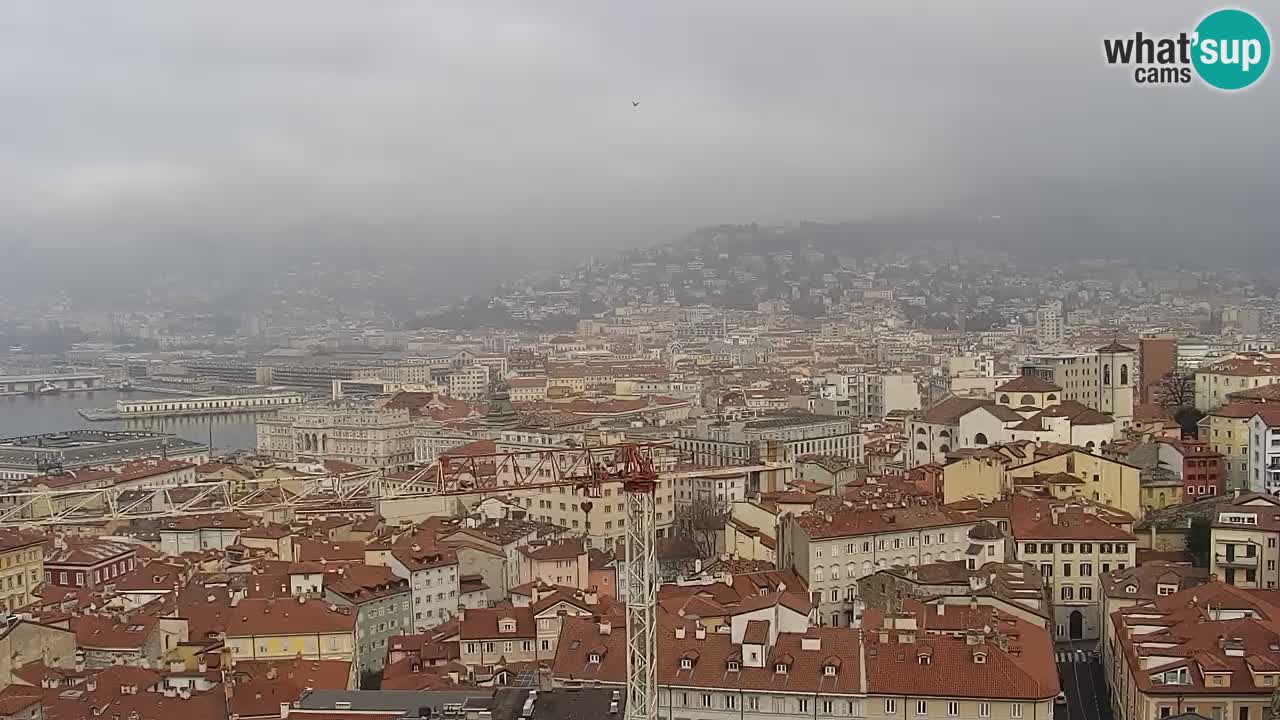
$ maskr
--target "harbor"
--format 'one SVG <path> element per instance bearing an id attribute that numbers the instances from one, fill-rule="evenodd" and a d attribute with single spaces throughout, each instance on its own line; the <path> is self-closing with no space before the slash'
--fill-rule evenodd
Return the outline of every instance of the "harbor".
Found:
<path id="1" fill-rule="evenodd" d="M 0 397 L 0 437 L 5 437 L 81 429 L 140 430 L 171 433 L 188 440 L 206 443 L 212 438 L 215 449 L 220 452 L 251 450 L 256 446 L 255 420 L 276 411 L 200 416 L 140 417 L 107 421 L 87 421 L 79 411 L 83 409 L 115 409 L 116 400 L 157 399 L 168 396 L 153 393 L 140 387 L 125 393 L 114 387 L 104 387 L 93 391 L 64 394 L 16 395 Z"/>

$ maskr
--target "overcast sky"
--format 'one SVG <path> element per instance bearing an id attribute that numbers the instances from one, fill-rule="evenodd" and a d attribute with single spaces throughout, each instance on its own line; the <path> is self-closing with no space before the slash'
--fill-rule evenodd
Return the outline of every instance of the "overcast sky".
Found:
<path id="1" fill-rule="evenodd" d="M 1141 29 L 1153 34 L 1187 30 L 1214 5 L 1202 2 L 956 2 L 755 0 L 375 0 L 114 0 L 110 1 L 7 0 L 0 9 L 0 244 L 18 237 L 45 246 L 180 240 L 194 231 L 247 244 L 301 239 L 323 227 L 359 235 L 362 229 L 441 245 L 465 236 L 519 242 L 577 233 L 610 244 L 705 223 L 853 218 L 884 211 L 949 206 L 1045 181 L 1096 183 L 1159 194 L 1162 182 L 1220 193 L 1223 187 L 1276 190 L 1280 84 L 1276 69 L 1248 92 L 1227 95 L 1201 87 L 1137 87 L 1129 70 L 1104 65 L 1100 40 Z"/>

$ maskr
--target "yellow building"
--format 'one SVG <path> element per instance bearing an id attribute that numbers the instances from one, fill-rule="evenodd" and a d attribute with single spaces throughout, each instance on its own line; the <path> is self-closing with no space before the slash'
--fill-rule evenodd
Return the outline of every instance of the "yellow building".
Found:
<path id="1" fill-rule="evenodd" d="M 1077 497 L 1096 501 L 1126 512 L 1140 520 L 1144 511 L 1140 490 L 1140 469 L 1133 465 L 1091 454 L 1083 449 L 1057 445 L 1055 450 L 1046 454 L 1037 453 L 1033 460 L 1009 468 L 1009 474 L 1014 484 L 1034 484 L 1039 476 L 1070 475 L 1079 479 L 1079 483 L 1055 485 L 1054 496 Z"/>
<path id="2" fill-rule="evenodd" d="M 943 468 L 943 503 L 948 504 L 971 498 L 977 498 L 987 501 L 998 499 L 1009 490 L 1009 480 L 1008 467 L 1011 463 L 1009 457 L 1001 453 L 998 447 L 978 450 L 968 456 L 949 463 Z"/>
<path id="3" fill-rule="evenodd" d="M 350 607 L 332 607 L 323 601 L 290 598 L 277 600 L 256 598 L 242 600 L 230 609 L 231 616 L 226 631 L 226 643 L 236 660 L 249 659 L 261 660 L 282 659 L 343 660 L 352 662 L 354 650 L 355 618 Z"/>
<path id="4" fill-rule="evenodd" d="M 1225 491 L 1248 488 L 1249 434 L 1248 423 L 1262 405 L 1254 403 L 1230 403 L 1215 410 L 1200 420 L 1198 428 L 1199 440 L 1209 445 L 1214 452 L 1220 453 L 1223 457 L 1222 467 Z"/>
<path id="5" fill-rule="evenodd" d="M 34 600 L 33 593 L 41 581 L 44 570 L 43 537 L 32 533 L 6 529 L 0 532 L 0 610 L 14 610 L 31 604 Z"/>

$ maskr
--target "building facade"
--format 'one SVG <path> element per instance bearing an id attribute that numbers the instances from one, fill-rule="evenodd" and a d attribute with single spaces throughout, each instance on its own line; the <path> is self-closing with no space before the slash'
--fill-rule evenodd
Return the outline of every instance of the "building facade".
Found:
<path id="1" fill-rule="evenodd" d="M 35 600 L 35 592 L 44 577 L 44 536 L 34 533 L 3 528 L 0 532 L 0 611 L 12 611 L 30 604 Z"/>
<path id="2" fill-rule="evenodd" d="M 347 401 L 336 401 L 293 408 L 257 421 L 257 448 L 260 455 L 281 460 L 296 461 L 303 457 L 318 460 L 337 460 L 362 466 L 389 469 L 400 469 L 414 463 L 414 428 L 408 409 L 379 408 L 370 404 Z"/>
<path id="3" fill-rule="evenodd" d="M 977 522 L 972 518 L 932 505 L 911 505 L 906 507 L 850 509 L 828 513 L 784 514 L 779 518 L 777 561 L 781 569 L 793 569 L 808 585 L 819 623 L 838 627 L 851 623 L 862 606 L 857 580 L 880 570 L 892 567 L 925 565 L 938 561 L 962 561 L 970 544 L 968 534 Z"/>

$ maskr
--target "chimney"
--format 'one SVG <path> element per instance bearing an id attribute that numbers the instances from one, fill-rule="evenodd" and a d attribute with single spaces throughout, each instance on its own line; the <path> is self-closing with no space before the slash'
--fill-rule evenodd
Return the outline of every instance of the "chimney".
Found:
<path id="1" fill-rule="evenodd" d="M 282 702 L 280 705 L 279 719 L 284 720 L 289 717 L 291 708 L 290 703 L 286 702 Z"/>
<path id="2" fill-rule="evenodd" d="M 685 639 L 686 635 L 686 628 L 682 625 L 680 625 L 675 628 L 675 639 Z"/>
<path id="3" fill-rule="evenodd" d="M 941 616 L 945 615 L 945 603 L 940 602 L 936 605 L 937 615 Z"/>
<path id="4" fill-rule="evenodd" d="M 604 635 L 610 635 L 612 627 L 611 626 L 611 622 L 607 620 L 601 620 L 598 625 L 599 634 Z"/>
<path id="5" fill-rule="evenodd" d="M 706 629 L 699 620 L 695 628 L 695 639 L 701 641 L 706 640 Z"/>

